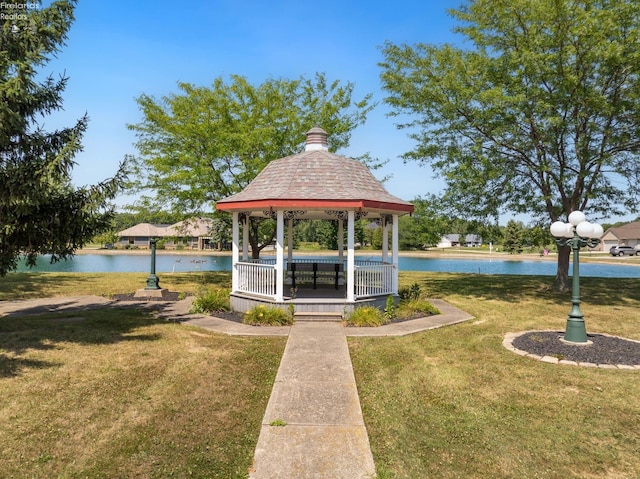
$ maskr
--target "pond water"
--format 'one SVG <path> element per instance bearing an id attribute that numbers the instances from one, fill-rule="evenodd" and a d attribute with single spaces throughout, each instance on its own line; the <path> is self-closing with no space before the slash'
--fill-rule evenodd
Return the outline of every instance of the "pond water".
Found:
<path id="1" fill-rule="evenodd" d="M 553 261 L 539 261 L 492 259 L 438 258 L 399 256 L 399 267 L 401 271 L 421 271 L 511 275 L 542 275 L 555 276 L 557 264 Z M 36 267 L 30 271 L 42 272 L 148 272 L 150 268 L 150 255 L 142 254 L 80 254 L 69 260 L 50 265 L 50 258 L 45 255 L 39 258 Z M 158 254 L 156 258 L 156 272 L 231 271 L 231 256 L 197 255 Z M 640 278 L 640 267 L 627 265 L 580 263 L 580 276 L 605 277 L 617 277 Z M 378 259 L 372 256 L 357 256 L 357 259 Z M 17 271 L 29 271 L 22 262 Z"/>

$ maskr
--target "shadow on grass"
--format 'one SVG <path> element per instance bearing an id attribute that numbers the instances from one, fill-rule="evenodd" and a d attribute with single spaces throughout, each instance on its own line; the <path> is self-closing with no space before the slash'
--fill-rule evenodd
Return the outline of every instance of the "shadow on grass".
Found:
<path id="1" fill-rule="evenodd" d="M 15 317 L 7 316 L 0 318 L 0 377 L 16 376 L 28 369 L 55 368 L 56 364 L 29 357 L 38 351 L 52 350 L 62 347 L 63 343 L 74 343 L 86 345 L 107 345 L 125 341 L 155 341 L 161 339 L 159 334 L 140 334 L 137 330 L 142 327 L 159 323 L 149 312 L 137 310 L 116 308 L 118 309 L 86 310 L 69 310 L 62 313 Z"/>
<path id="2" fill-rule="evenodd" d="M 79 291 L 75 294 L 85 294 L 106 295 L 121 289 L 124 285 L 128 285 L 127 290 L 133 290 L 145 287 L 145 280 L 148 273 L 62 273 L 40 272 L 23 272 L 19 273 L 11 273 L 0 279 L 0 301 L 19 299 L 32 299 L 52 296 L 54 290 L 58 295 L 67 291 Z M 231 283 L 231 272 L 207 271 L 205 272 L 170 273 L 159 273 L 161 287 L 169 286 L 173 289 L 193 289 L 193 285 L 216 285 L 228 287 Z"/>
<path id="3" fill-rule="evenodd" d="M 48 291 L 54 287 L 58 288 L 70 284 L 77 283 L 78 277 L 72 273 L 67 274 L 61 273 L 55 273 L 55 274 L 23 272 L 24 273 L 10 273 L 0 279 L 0 300 L 6 300 L 17 297 L 40 297 L 45 296 L 44 292 Z"/>
<path id="4" fill-rule="evenodd" d="M 484 300 L 500 300 L 514 302 L 526 299 L 537 299 L 562 304 L 569 302 L 571 298 L 571 291 L 557 292 L 550 289 L 554 279 L 548 276 L 502 275 L 491 275 L 405 272 L 401 274 L 401 280 L 405 286 L 417 282 L 428 295 L 435 298 L 459 295 Z M 580 279 L 581 298 L 593 304 L 602 305 L 612 305 L 627 304 L 631 301 L 640 301 L 640 278 L 602 278 L 586 277 Z"/>

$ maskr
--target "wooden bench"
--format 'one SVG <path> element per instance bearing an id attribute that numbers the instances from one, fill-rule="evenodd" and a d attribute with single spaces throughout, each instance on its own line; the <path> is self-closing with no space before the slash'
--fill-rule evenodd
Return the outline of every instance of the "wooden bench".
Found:
<path id="1" fill-rule="evenodd" d="M 294 262 L 289 264 L 288 268 L 291 273 L 292 283 L 292 287 L 296 289 L 296 282 L 305 282 L 306 279 L 312 279 L 313 285 L 313 289 L 317 289 L 317 282 L 320 281 L 332 280 L 337 291 L 338 287 L 340 274 L 343 270 L 342 264 L 338 263 L 300 262 L 302 263 L 296 263 Z"/>

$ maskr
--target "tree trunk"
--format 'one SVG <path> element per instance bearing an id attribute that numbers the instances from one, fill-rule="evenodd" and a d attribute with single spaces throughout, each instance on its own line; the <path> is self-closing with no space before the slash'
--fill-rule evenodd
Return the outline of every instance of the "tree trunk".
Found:
<path id="1" fill-rule="evenodd" d="M 564 246 L 559 248 L 558 254 L 557 271 L 554 283 L 551 288 L 552 290 L 562 292 L 570 290 L 571 286 L 569 282 L 569 262 L 571 251 L 571 246 Z"/>

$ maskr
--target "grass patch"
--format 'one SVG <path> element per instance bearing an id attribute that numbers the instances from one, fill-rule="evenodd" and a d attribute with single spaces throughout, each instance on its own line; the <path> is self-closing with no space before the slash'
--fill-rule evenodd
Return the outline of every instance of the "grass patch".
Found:
<path id="1" fill-rule="evenodd" d="M 639 372 L 620 371 L 552 365 L 515 355 L 502 347 L 503 333 L 535 329 L 564 329 L 570 306 L 570 293 L 551 293 L 548 288 L 552 281 L 550 277 L 469 275 L 426 273 L 400 273 L 401 286 L 417 282 L 429 297 L 441 298 L 474 315 L 477 320 L 401 338 L 350 338 L 349 345 L 364 416 L 376 464 L 383 468 L 386 477 L 397 479 L 424 477 L 453 478 L 510 478 L 515 477 L 566 478 L 637 477 L 640 473 L 640 401 L 628 399 L 640 397 Z M 602 332 L 639 340 L 640 279 L 582 278 L 581 282 L 584 313 L 588 332 Z"/>
<path id="2" fill-rule="evenodd" d="M 130 309 L 96 311 L 83 311 L 81 316 L 58 314 L 21 318 L 0 318 L 0 444 L 3 477 L 64 478 L 133 477 L 157 478 L 174 477 L 247 478 L 262 420 L 285 343 L 283 338 L 238 338 L 209 333 L 197 328 L 157 320 L 150 314 Z"/>
<path id="3" fill-rule="evenodd" d="M 45 297 L 89 295 L 101 295 L 107 297 L 113 294 L 131 293 L 146 286 L 147 273 L 27 273 L 10 273 L 0 280 L 0 301 L 27 299 L 35 299 Z M 228 288 L 231 283 L 231 272 L 190 272 L 188 273 L 162 273 L 158 275 L 160 279 L 160 286 L 173 291 L 195 293 L 205 287 L 221 287 Z"/>
<path id="4" fill-rule="evenodd" d="M 639 373 L 552 365 L 515 355 L 501 346 L 505 332 L 544 329 L 564 330 L 572 293 L 550 293 L 551 277 L 400 272 L 400 287 L 409 290 L 415 282 L 424 297 L 441 298 L 475 316 L 474 321 L 400 338 L 349 338 L 350 352 L 372 449 L 380 477 L 397 479 L 429 477 L 448 478 L 622 478 L 640 476 L 640 386 Z M 160 323 L 148 314 L 125 309 L 14 319 L 0 317 L 0 447 L 4 475 L 19 477 L 204 477 L 245 478 L 285 342 L 284 338 L 231 338 L 172 323 Z M 640 279 L 581 278 L 583 306 L 588 333 L 606 333 L 640 341 Z M 130 292 L 145 284 L 145 274 L 20 273 L 7 275 L 0 284 L 0 300 L 66 295 Z M 161 274 L 161 285 L 175 291 L 195 292 L 204 284 L 230 287 L 229 273 Z"/>

